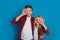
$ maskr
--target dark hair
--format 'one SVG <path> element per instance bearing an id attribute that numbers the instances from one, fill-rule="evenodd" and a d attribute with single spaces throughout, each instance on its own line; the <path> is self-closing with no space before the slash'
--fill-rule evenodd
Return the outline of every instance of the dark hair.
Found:
<path id="1" fill-rule="evenodd" d="M 25 8 L 31 8 L 33 10 L 32 6 L 30 5 L 26 5 Z"/>

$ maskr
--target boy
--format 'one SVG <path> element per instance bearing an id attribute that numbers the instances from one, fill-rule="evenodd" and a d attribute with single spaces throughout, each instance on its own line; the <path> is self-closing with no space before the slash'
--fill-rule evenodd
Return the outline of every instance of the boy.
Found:
<path id="1" fill-rule="evenodd" d="M 14 19 L 12 22 L 14 24 L 18 22 L 20 23 L 20 28 L 18 36 L 18 40 L 33 40 L 33 36 L 34 24 L 34 18 L 31 16 L 32 14 L 33 9 L 31 5 L 26 5 L 22 13 L 22 14 L 15 18 Z"/>

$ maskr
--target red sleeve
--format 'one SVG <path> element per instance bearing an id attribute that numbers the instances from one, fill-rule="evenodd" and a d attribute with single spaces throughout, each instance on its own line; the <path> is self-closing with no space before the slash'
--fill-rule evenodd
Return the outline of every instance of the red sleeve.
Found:
<path id="1" fill-rule="evenodd" d="M 15 17 L 12 21 L 12 24 L 18 23 L 16 21 L 16 19 Z"/>
<path id="2" fill-rule="evenodd" d="M 42 26 L 43 33 L 44 32 L 48 34 L 50 34 L 50 31 L 49 30 L 44 28 L 44 26 Z"/>
<path id="3" fill-rule="evenodd" d="M 12 24 L 15 24 L 19 22 L 23 22 L 20 20 L 24 19 L 22 18 L 26 16 L 25 15 L 23 16 L 17 21 L 16 22 L 16 17 L 13 19 Z"/>
<path id="4" fill-rule="evenodd" d="M 21 17 L 18 21 L 16 21 L 16 17 L 12 20 L 12 24 L 15 24 L 21 21 Z"/>
<path id="5" fill-rule="evenodd" d="M 48 29 L 44 31 L 47 32 L 45 33 L 50 34 L 50 31 Z"/>

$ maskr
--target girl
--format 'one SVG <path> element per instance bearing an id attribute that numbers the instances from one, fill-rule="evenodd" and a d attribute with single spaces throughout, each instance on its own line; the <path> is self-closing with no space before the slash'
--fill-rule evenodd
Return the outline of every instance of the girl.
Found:
<path id="1" fill-rule="evenodd" d="M 50 34 L 49 30 L 47 28 L 44 24 L 44 22 L 42 18 L 43 17 L 38 16 L 35 18 L 34 27 L 34 40 L 43 40 L 43 34 L 45 33 Z"/>

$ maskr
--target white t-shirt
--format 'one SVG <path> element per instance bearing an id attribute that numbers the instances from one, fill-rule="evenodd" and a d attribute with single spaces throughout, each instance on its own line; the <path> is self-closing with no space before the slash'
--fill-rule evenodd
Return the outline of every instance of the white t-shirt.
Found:
<path id="1" fill-rule="evenodd" d="M 25 40 L 29 40 L 33 39 L 32 33 L 31 22 L 31 17 L 27 17 L 26 21 L 23 28 L 21 35 L 21 39 Z"/>
<path id="2" fill-rule="evenodd" d="M 34 31 L 34 40 L 38 40 L 38 28 L 35 28 Z"/>

